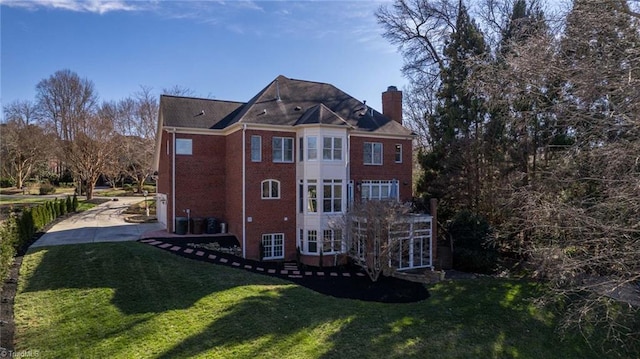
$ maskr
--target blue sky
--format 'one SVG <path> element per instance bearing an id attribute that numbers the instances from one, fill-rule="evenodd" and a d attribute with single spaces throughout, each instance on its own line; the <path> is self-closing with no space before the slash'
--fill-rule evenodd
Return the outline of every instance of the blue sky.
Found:
<path id="1" fill-rule="evenodd" d="M 395 47 L 382 38 L 374 13 L 384 2 L 358 1 L 158 1 L 38 0 L 17 1 L 0 0 L 1 40 L 1 98 L 3 106 L 15 100 L 34 100 L 36 83 L 62 69 L 69 69 L 92 81 L 101 100 L 118 100 L 138 91 L 141 85 L 151 87 L 158 96 L 161 89 L 178 85 L 193 90 L 196 96 L 226 100 L 247 101 L 279 74 L 289 77 L 330 83 L 379 110 L 381 93 L 391 84 L 401 88 L 408 83 L 401 75 L 402 57 Z"/>

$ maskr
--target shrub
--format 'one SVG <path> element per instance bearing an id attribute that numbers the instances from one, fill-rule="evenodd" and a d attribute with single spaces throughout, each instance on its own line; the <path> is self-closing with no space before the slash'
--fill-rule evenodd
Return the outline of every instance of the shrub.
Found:
<path id="1" fill-rule="evenodd" d="M 76 212 L 78 208 L 78 202 L 77 195 L 75 194 L 73 195 L 72 204 L 72 208 L 73 212 Z"/>
<path id="2" fill-rule="evenodd" d="M 66 199 L 66 212 L 69 213 L 73 212 L 73 206 L 72 201 L 70 196 L 67 196 Z"/>
<path id="3" fill-rule="evenodd" d="M 21 214 L 12 213 L 0 226 L 0 283 L 5 279 L 13 262 L 13 258 L 18 250 L 30 242 L 34 235 L 57 217 L 65 212 L 61 212 L 66 209 L 67 201 L 55 199 L 31 208 L 25 208 Z"/>
<path id="4" fill-rule="evenodd" d="M 65 215 L 66 213 L 66 202 L 64 200 L 60 200 L 58 203 L 59 211 L 59 216 Z"/>
<path id="5" fill-rule="evenodd" d="M 128 192 L 134 192 L 134 189 L 132 185 L 128 183 L 127 183 L 123 185 L 123 190 L 127 191 Z"/>
<path id="6" fill-rule="evenodd" d="M 15 182 L 13 179 L 9 178 L 2 177 L 1 179 L 0 177 L 0 187 L 2 188 L 13 187 L 15 186 Z"/>
<path id="7" fill-rule="evenodd" d="M 18 240 L 18 231 L 17 227 L 16 216 L 13 214 L 3 222 L 0 228 L 0 282 L 4 281 L 8 274 L 13 261 L 13 258 L 16 252 L 16 244 Z"/>
<path id="8" fill-rule="evenodd" d="M 498 258 L 497 251 L 488 244 L 491 237 L 491 229 L 487 220 L 483 217 L 469 211 L 464 210 L 456 214 L 447 229 L 453 239 L 454 245 L 454 268 L 465 271 L 484 273 L 491 273 L 495 271 Z"/>
<path id="9" fill-rule="evenodd" d="M 149 194 L 157 192 L 156 191 L 156 186 L 150 185 L 145 185 L 144 187 L 143 185 L 143 190 L 146 190 Z"/>
<path id="10" fill-rule="evenodd" d="M 51 184 L 47 182 L 40 184 L 39 194 L 42 195 L 52 194 L 55 193 L 55 187 Z"/>

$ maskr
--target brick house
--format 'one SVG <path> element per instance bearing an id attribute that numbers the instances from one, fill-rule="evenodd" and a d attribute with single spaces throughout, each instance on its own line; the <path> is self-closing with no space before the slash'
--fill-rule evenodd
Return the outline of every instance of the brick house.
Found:
<path id="1" fill-rule="evenodd" d="M 214 217 L 225 223 L 228 233 L 235 235 L 241 245 L 243 257 L 251 259 L 293 260 L 298 247 L 304 262 L 317 264 L 319 255 L 322 250 L 328 265 L 332 254 L 344 252 L 340 231 L 330 228 L 329 221 L 334 217 L 343 215 L 353 200 L 394 198 L 404 202 L 412 199 L 412 132 L 402 125 L 402 92 L 391 86 L 382 95 L 382 114 L 330 84 L 299 80 L 279 76 L 247 102 L 236 102 L 161 95 L 155 161 L 158 176 L 158 217 L 170 233 L 175 231 L 175 218 L 185 216 L 187 209 L 191 217 Z"/>

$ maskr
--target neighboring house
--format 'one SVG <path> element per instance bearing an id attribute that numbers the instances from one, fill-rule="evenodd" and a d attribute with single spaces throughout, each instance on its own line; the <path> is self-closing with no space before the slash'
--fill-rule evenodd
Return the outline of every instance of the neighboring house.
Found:
<path id="1" fill-rule="evenodd" d="M 158 173 L 158 216 L 169 232 L 175 231 L 175 218 L 185 216 L 188 211 L 191 217 L 214 217 L 225 223 L 227 231 L 238 238 L 244 258 L 270 260 L 295 260 L 299 248 L 303 262 L 317 264 L 321 250 L 328 264 L 333 262 L 331 255 L 344 252 L 341 232 L 330 225 L 331 218 L 344 215 L 353 200 L 394 198 L 403 201 L 410 201 L 412 196 L 412 132 L 402 125 L 402 92 L 391 86 L 382 95 L 383 113 L 378 112 L 330 84 L 299 80 L 279 76 L 246 103 L 161 95 L 155 162 Z"/>

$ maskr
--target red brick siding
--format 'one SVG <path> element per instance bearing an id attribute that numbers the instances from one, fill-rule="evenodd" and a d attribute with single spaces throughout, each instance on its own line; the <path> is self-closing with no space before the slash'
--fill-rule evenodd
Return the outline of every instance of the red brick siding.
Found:
<path id="1" fill-rule="evenodd" d="M 407 140 L 387 139 L 352 136 L 350 143 L 350 157 L 351 179 L 356 183 L 365 180 L 386 180 L 397 179 L 399 182 L 400 196 L 400 201 L 410 201 L 412 197 L 412 140 Z M 364 142 L 378 142 L 383 144 L 383 165 L 364 165 Z M 395 163 L 395 144 L 402 144 L 402 163 Z M 354 195 L 357 199 L 361 195 L 356 186 Z"/>
<path id="2" fill-rule="evenodd" d="M 288 132 L 259 131 L 249 130 L 246 134 L 246 193 L 246 216 L 252 218 L 252 222 L 246 224 L 247 231 L 246 236 L 247 243 L 246 256 L 251 259 L 259 259 L 259 244 L 263 234 L 274 233 L 284 233 L 285 243 L 285 259 L 294 259 L 296 252 L 295 246 L 296 236 L 296 167 L 295 163 L 296 147 L 295 134 Z M 272 159 L 272 137 L 290 137 L 294 139 L 294 163 L 274 163 Z M 261 199 L 261 182 L 268 179 L 280 180 L 280 199 Z M 262 162 L 252 162 L 250 156 L 250 139 L 252 135 L 259 135 L 262 139 Z"/>
<path id="3" fill-rule="evenodd" d="M 192 139 L 192 155 L 176 155 L 175 159 L 176 173 L 176 217 L 182 217 L 187 216 L 184 210 L 188 208 L 191 212 L 191 217 L 211 217 L 222 218 L 225 213 L 226 202 L 224 194 L 226 173 L 225 162 L 226 148 L 225 144 L 226 140 L 224 136 L 214 136 L 183 134 L 176 134 L 176 138 L 185 138 Z M 167 231 L 174 232 L 173 212 L 172 179 L 173 144 L 173 133 L 162 132 L 162 138 L 159 168 L 158 192 L 167 194 Z M 167 141 L 169 145 L 169 154 L 167 154 Z"/>
<path id="4" fill-rule="evenodd" d="M 227 173 L 227 177 L 225 197 L 227 206 L 224 219 L 228 226 L 228 232 L 235 234 L 242 246 L 242 222 L 243 224 L 242 214 L 242 129 L 227 136 L 226 151 L 228 155 L 226 159 Z"/>
<path id="5" fill-rule="evenodd" d="M 396 91 L 387 91 L 382 93 L 382 104 L 383 114 L 390 119 L 402 124 L 402 101 L 403 95 L 402 91 L 394 90 Z"/>

